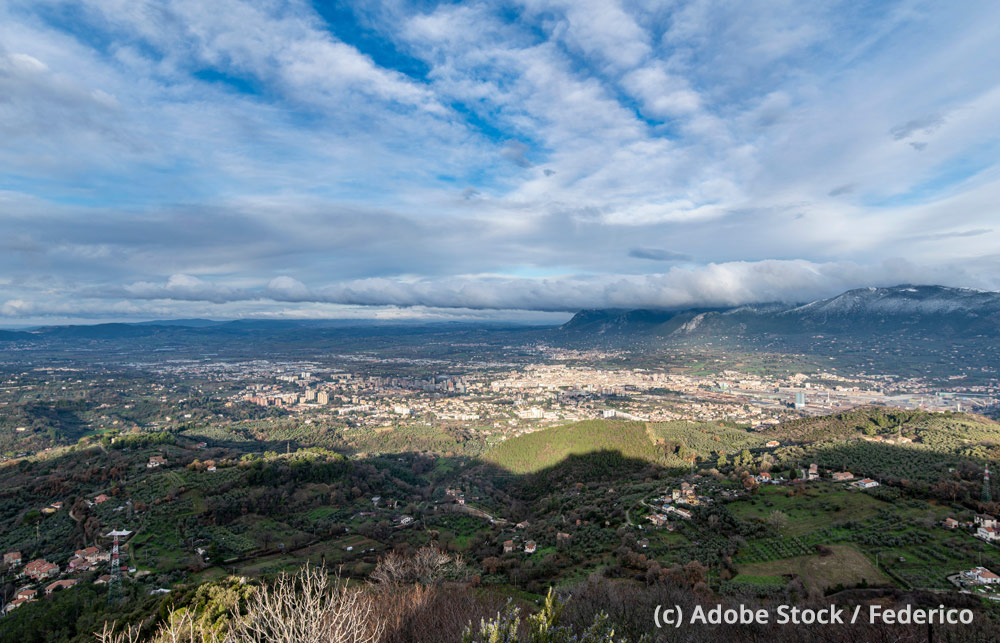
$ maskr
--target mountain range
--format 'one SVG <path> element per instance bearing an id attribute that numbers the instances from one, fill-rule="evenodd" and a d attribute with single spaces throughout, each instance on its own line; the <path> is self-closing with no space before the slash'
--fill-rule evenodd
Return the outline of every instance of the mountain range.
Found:
<path id="1" fill-rule="evenodd" d="M 901 285 L 895 287 L 854 289 L 834 297 L 803 304 L 768 303 L 721 309 L 657 310 L 583 310 L 559 328 L 565 335 L 614 336 L 690 337 L 736 334 L 740 335 L 853 334 L 904 334 L 933 337 L 995 337 L 1000 335 L 1000 293 L 950 287 Z"/>
<path id="2" fill-rule="evenodd" d="M 554 331 L 555 338 L 617 340 L 652 338 L 692 339 L 735 335 L 749 337 L 812 335 L 851 336 L 898 335 L 939 338 L 1000 338 L 1000 293 L 951 287 L 902 285 L 894 287 L 853 289 L 834 297 L 802 304 L 766 303 L 724 308 L 673 310 L 639 309 L 635 310 L 603 309 L 583 310 Z M 324 330 L 360 334 L 404 331 L 408 328 L 463 329 L 473 326 L 467 323 L 415 323 L 362 320 L 253 320 L 217 321 L 198 319 L 184 319 L 126 323 L 42 327 L 29 330 L 0 330 L 0 342 L 59 340 L 63 341 L 165 338 L 182 340 L 184 336 L 235 336 L 247 334 L 294 334 Z M 516 325 L 492 325 L 511 331 Z"/>

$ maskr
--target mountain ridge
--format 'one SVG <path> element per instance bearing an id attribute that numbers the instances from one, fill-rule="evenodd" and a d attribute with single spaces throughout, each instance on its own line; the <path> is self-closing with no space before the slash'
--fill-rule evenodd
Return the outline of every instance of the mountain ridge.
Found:
<path id="1" fill-rule="evenodd" d="M 1000 292 L 930 285 L 902 285 L 890 287 L 872 287 L 852 289 L 835 296 L 810 302 L 762 302 L 729 307 L 696 307 L 673 309 L 583 309 L 562 325 L 553 328 L 558 337 L 625 338 L 631 336 L 673 337 L 678 338 L 732 334 L 756 334 L 765 335 L 819 333 L 875 333 L 918 332 L 923 335 L 1000 336 Z M 228 335 L 260 331 L 281 332 L 359 328 L 385 328 L 411 326 L 459 327 L 469 325 L 462 322 L 388 322 L 380 320 L 232 320 L 178 319 L 81 325 L 47 326 L 24 330 L 0 330 L 0 342 L 33 341 L 49 339 L 114 339 L 221 334 Z M 486 326 L 538 328 L 531 325 L 491 323 Z"/>
<path id="2" fill-rule="evenodd" d="M 717 333 L 791 334 L 813 332 L 887 332 L 918 331 L 925 334 L 1000 335 L 1000 293 L 964 288 L 905 284 L 892 287 L 853 289 L 832 297 L 811 302 L 786 304 L 775 302 L 736 306 L 729 308 L 670 310 L 640 309 L 631 311 L 618 309 L 582 311 L 560 327 L 560 332 L 572 334 L 584 332 L 606 336 L 617 335 L 689 336 Z"/>

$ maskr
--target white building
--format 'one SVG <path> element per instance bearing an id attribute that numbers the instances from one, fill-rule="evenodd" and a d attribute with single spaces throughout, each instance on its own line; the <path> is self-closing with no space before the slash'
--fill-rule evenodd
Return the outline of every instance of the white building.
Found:
<path id="1" fill-rule="evenodd" d="M 1000 576 L 981 566 L 961 573 L 962 580 L 968 583 L 978 584 L 982 585 L 987 584 L 1000 584 Z"/>
<path id="2" fill-rule="evenodd" d="M 995 542 L 1000 541 L 1000 529 L 993 527 L 987 527 L 981 526 L 977 528 L 976 537 L 989 542 Z"/>

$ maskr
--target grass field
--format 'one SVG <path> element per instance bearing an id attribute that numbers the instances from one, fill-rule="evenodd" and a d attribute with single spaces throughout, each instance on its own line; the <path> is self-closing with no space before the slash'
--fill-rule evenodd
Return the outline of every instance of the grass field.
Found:
<path id="1" fill-rule="evenodd" d="M 835 545 L 831 547 L 833 554 L 828 556 L 812 555 L 744 565 L 740 569 L 740 574 L 733 580 L 745 582 L 754 582 L 762 578 L 787 577 L 795 575 L 799 576 L 808 588 L 822 590 L 841 584 L 847 586 L 859 583 L 864 579 L 870 584 L 893 584 L 892 580 L 877 570 L 869 559 L 853 547 L 844 545 Z"/>
<path id="2" fill-rule="evenodd" d="M 844 520 L 863 520 L 874 515 L 885 504 L 868 495 L 857 491 L 849 490 L 842 485 L 816 483 L 803 495 L 789 496 L 789 487 L 767 486 L 761 488 L 756 497 L 750 500 L 729 505 L 734 514 L 743 519 L 766 519 L 772 511 L 779 510 L 788 516 L 788 524 L 782 531 L 783 535 L 792 536 L 803 535 Z"/>
<path id="3" fill-rule="evenodd" d="M 619 457 L 655 462 L 662 459 L 662 452 L 657 450 L 650 439 L 644 424 L 636 422 L 624 422 L 595 420 L 575 423 L 543 430 L 509 439 L 485 454 L 484 459 L 512 472 L 520 474 L 532 473 L 558 464 L 568 457 L 603 452 L 615 453 Z"/>

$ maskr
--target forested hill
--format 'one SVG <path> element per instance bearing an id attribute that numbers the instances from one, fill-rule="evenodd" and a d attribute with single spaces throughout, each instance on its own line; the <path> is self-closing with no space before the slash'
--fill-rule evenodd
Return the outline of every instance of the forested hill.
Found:
<path id="1" fill-rule="evenodd" d="M 857 439 L 894 440 L 904 444 L 910 442 L 931 445 L 972 445 L 977 444 L 1000 445 L 1000 423 L 978 415 L 953 413 L 932 413 L 924 411 L 869 406 L 831 415 L 788 421 L 762 432 L 771 439 L 787 442 L 808 443 Z"/>
<path id="2" fill-rule="evenodd" d="M 588 466 L 604 468 L 625 460 L 650 463 L 666 468 L 687 468 L 698 462 L 713 462 L 721 455 L 730 460 L 744 451 L 769 452 L 766 443 L 776 440 L 784 449 L 791 446 L 817 448 L 839 443 L 883 442 L 889 445 L 902 445 L 955 458 L 989 459 L 1000 454 L 1000 423 L 980 416 L 954 413 L 935 413 L 869 406 L 833 415 L 794 420 L 759 431 L 733 425 L 679 421 L 659 423 L 649 423 L 597 420 L 580 422 L 542 430 L 508 439 L 484 455 L 486 461 L 514 474 L 535 473 L 588 454 L 603 454 L 601 458 L 591 459 Z M 621 458 L 607 464 L 604 459 Z"/>

